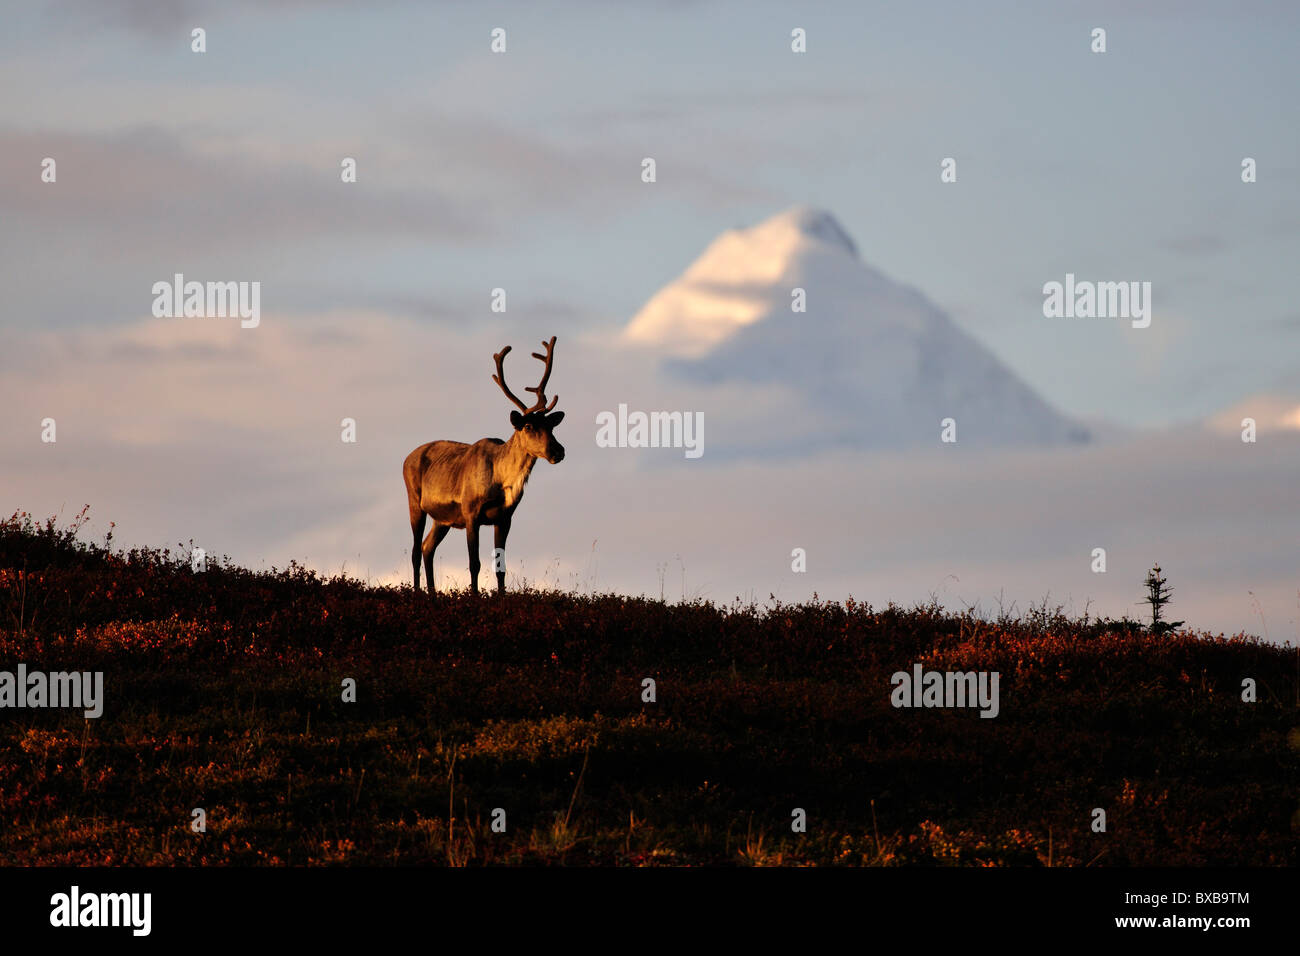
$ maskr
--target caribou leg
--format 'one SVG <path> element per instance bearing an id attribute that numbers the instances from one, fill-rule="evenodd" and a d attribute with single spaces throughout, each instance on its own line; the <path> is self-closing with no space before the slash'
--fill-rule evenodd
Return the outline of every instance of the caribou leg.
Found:
<path id="1" fill-rule="evenodd" d="M 504 554 L 506 542 L 510 529 L 510 521 L 509 517 L 503 517 L 494 528 L 494 549 L 493 556 L 496 573 L 498 594 L 505 594 L 505 563 Z"/>
<path id="2" fill-rule="evenodd" d="M 413 544 L 411 555 L 413 570 L 413 588 L 418 591 L 420 586 L 420 563 L 421 541 L 427 516 L 424 512 L 413 506 L 411 510 L 410 517 L 413 536 Z"/>
<path id="3" fill-rule="evenodd" d="M 479 525 L 471 522 L 467 524 L 466 530 L 469 560 L 469 566 L 471 581 L 471 590 L 473 594 L 477 595 L 479 591 L 478 584 L 478 577 L 480 569 L 479 544 Z"/>
<path id="4" fill-rule="evenodd" d="M 434 553 L 438 545 L 450 530 L 450 526 L 439 523 L 435 521 L 423 542 L 423 559 L 428 591 L 431 596 L 435 594 L 435 590 L 433 570 L 433 561 Z"/>

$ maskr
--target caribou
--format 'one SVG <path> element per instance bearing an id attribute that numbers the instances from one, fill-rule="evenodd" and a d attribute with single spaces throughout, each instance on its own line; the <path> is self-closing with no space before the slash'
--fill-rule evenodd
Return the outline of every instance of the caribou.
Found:
<path id="1" fill-rule="evenodd" d="M 564 411 L 552 412 L 559 396 L 547 400 L 545 390 L 551 373 L 556 337 L 542 343 L 545 354 L 531 353 L 545 364 L 539 385 L 524 389 L 534 393 L 537 400 L 529 407 L 506 384 L 503 362 L 512 347 L 508 345 L 494 355 L 497 371 L 492 378 L 518 410 L 511 410 L 510 421 L 515 431 L 508 441 L 487 437 L 472 444 L 443 440 L 421 444 L 406 457 L 403 468 L 413 541 L 411 553 L 415 591 L 420 589 L 420 565 L 422 556 L 429 595 L 434 595 L 433 556 L 440 542 L 453 527 L 466 530 L 472 593 L 478 594 L 480 526 L 494 526 L 494 561 L 499 595 L 505 592 L 504 551 L 513 515 L 523 495 L 524 487 L 538 458 L 558 465 L 566 453 L 552 433 L 564 418 Z M 427 517 L 433 521 L 430 529 L 421 541 Z"/>

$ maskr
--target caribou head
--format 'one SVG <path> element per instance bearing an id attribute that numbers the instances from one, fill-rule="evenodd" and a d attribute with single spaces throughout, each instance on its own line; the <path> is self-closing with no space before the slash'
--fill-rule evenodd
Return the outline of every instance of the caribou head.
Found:
<path id="1" fill-rule="evenodd" d="M 516 432 L 511 441 L 519 441 L 524 449 L 535 458 L 543 458 L 555 465 L 564 459 L 564 447 L 554 438 L 553 430 L 564 419 L 564 411 L 551 413 L 558 400 L 558 395 L 546 403 L 545 388 L 550 376 L 556 339 L 553 335 L 549 342 L 543 342 L 546 354 L 532 353 L 533 357 L 544 362 L 544 371 L 538 386 L 524 388 L 535 393 L 537 400 L 529 407 L 511 391 L 506 383 L 503 362 L 512 347 L 508 345 L 494 355 L 497 371 L 492 378 L 519 411 L 511 411 L 510 421 Z"/>

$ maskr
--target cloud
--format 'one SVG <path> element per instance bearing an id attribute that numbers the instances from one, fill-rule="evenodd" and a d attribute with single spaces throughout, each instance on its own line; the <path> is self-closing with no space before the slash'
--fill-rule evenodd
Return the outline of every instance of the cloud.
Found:
<path id="1" fill-rule="evenodd" d="M 1252 590 L 1274 639 L 1290 636 L 1300 578 L 1294 544 L 1300 537 L 1300 513 L 1294 508 L 1294 476 L 1300 468 L 1300 434 L 1280 433 L 1254 446 L 1200 429 L 1130 436 L 1112 444 L 981 454 L 824 452 L 793 459 L 710 460 L 731 427 L 758 427 L 783 411 L 776 396 L 713 388 L 706 412 L 705 459 L 687 460 L 680 449 L 599 448 L 595 443 L 595 414 L 624 402 L 641 409 L 682 407 L 693 395 L 658 379 L 635 351 L 611 348 L 602 337 L 560 337 L 552 386 L 568 416 L 556 434 L 569 450 L 563 465 L 539 464 L 516 519 L 509 549 L 510 572 L 564 586 L 580 584 L 658 596 L 662 573 L 668 598 L 698 594 L 714 599 L 822 596 L 908 604 L 936 593 L 951 606 L 1037 603 L 1049 595 L 1077 613 L 1138 614 L 1142 575 L 1157 560 L 1170 573 L 1177 617 L 1214 630 L 1261 629 Z M 114 519 L 121 544 L 194 543 L 256 567 L 302 559 L 317 567 L 398 583 L 409 575 L 409 532 L 399 465 L 411 447 L 436 438 L 506 437 L 508 404 L 491 382 L 491 353 L 510 341 L 521 354 L 548 330 L 446 329 L 375 313 L 340 312 L 295 319 L 268 313 L 256 330 L 223 320 L 152 320 L 110 329 L 8 332 L 0 388 L 0 480 L 12 505 L 45 515 L 91 503 L 98 534 Z M 466 581 L 463 537 L 456 534 L 440 550 L 437 573 L 443 585 Z M 342 417 L 358 421 L 358 443 L 339 441 Z M 57 418 L 58 443 L 40 442 L 40 421 Z M 1091 573 L 1092 548 L 1107 548 L 1108 571 Z M 808 573 L 790 571 L 794 547 L 807 549 Z"/>
<path id="2" fill-rule="evenodd" d="M 1240 433 L 1244 418 L 1254 419 L 1259 436 L 1272 436 L 1278 432 L 1300 432 L 1300 394 L 1296 393 L 1293 386 L 1288 392 L 1263 393 L 1250 396 L 1211 417 L 1206 423 L 1207 428 L 1220 434 L 1235 435 Z"/>
<path id="3" fill-rule="evenodd" d="M 83 134 L 52 131 L 0 131 L 0 176 L 13 185 L 4 194 L 0 211 L 7 217 L 50 232 L 72 228 L 115 240 L 104 251 L 110 255 L 139 255 L 184 246 L 189 252 L 230 244 L 267 248 L 293 237 L 402 235 L 460 240 L 482 238 L 487 220 L 469 213 L 464 202 L 434 188 L 396 188 L 363 180 L 353 188 L 342 188 L 338 156 L 273 163 L 208 152 L 182 136 L 158 127 L 142 127 L 101 134 Z M 39 181 L 40 162 L 47 155 L 58 162 L 58 181 L 52 185 Z"/>
<path id="4" fill-rule="evenodd" d="M 52 32 L 74 29 L 89 33 L 110 29 L 127 31 L 150 39 L 174 36 L 188 36 L 189 29 L 195 25 L 212 23 L 214 13 L 221 14 L 223 19 L 232 13 L 265 12 L 272 9 L 294 12 L 331 7 L 345 8 L 347 0 L 229 0 L 217 7 L 194 0 L 57 0 L 42 10 L 44 27 Z"/>
<path id="5" fill-rule="evenodd" d="M 113 133 L 87 134 L 30 130 L 0 130 L 0 178 L 11 184 L 0 196 L 0 214 L 10 226 L 0 235 L 0 254 L 11 269 L 2 322 L 44 325 L 108 321 L 149 314 L 152 284 L 179 271 L 194 278 L 255 280 L 272 289 L 282 307 L 297 292 L 312 306 L 311 291 L 321 286 L 320 263 L 335 258 L 354 260 L 385 254 L 392 244 L 467 243 L 483 240 L 493 232 L 490 220 L 437 186 L 386 185 L 378 175 L 352 185 L 341 184 L 338 153 L 276 162 L 210 152 L 200 143 L 161 128 L 138 128 Z M 40 182 L 41 160 L 48 155 L 57 161 L 57 183 Z M 312 261 L 311 278 L 297 276 L 299 259 Z"/>
<path id="6" fill-rule="evenodd" d="M 422 297 L 419 278 L 391 279 L 400 263 L 425 260 L 439 247 L 461 257 L 479 246 L 499 250 L 506 244 L 559 231 L 566 239 L 650 199 L 639 177 L 641 153 L 610 144 L 553 146 L 543 138 L 472 119 L 421 115 L 396 123 L 397 133 L 362 149 L 304 138 L 272 150 L 265 139 L 244 129 L 234 150 L 220 126 L 186 134 L 151 126 L 99 132 L 0 129 L 0 179 L 12 185 L 0 195 L 0 214 L 11 226 L 0 235 L 0 253 L 14 274 L 1 322 L 73 323 L 147 315 L 151 284 L 178 271 L 203 278 L 256 280 L 275 290 L 279 307 L 313 311 L 331 304 L 379 304 Z M 676 200 L 719 203 L 756 194 L 742 185 L 682 163 L 663 170 Z M 339 163 L 347 154 L 359 157 L 358 183 L 342 184 Z M 57 183 L 40 181 L 41 160 L 48 155 L 57 161 Z M 455 298 L 443 312 L 460 310 Z M 547 308 L 567 308 L 553 299 Z"/>
<path id="7" fill-rule="evenodd" d="M 1161 246 L 1179 255 L 1194 258 L 1201 258 L 1211 256 L 1226 251 L 1230 248 L 1229 244 L 1222 236 L 1203 234 L 1191 234 L 1186 236 L 1171 237 L 1160 241 Z"/>

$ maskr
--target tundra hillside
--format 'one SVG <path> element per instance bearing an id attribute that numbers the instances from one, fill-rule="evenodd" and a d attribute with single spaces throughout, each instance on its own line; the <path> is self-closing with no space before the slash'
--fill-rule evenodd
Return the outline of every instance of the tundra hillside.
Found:
<path id="1" fill-rule="evenodd" d="M 0 523 L 0 670 L 103 671 L 104 715 L 91 721 L 72 709 L 0 709 L 0 864 L 462 864 L 1175 865 L 1296 865 L 1300 772 L 1296 651 L 1248 638 L 1149 633 L 1113 622 L 1072 621 L 1044 609 L 1015 620 L 825 602 L 728 606 L 524 590 L 499 597 L 425 594 L 321 577 L 297 567 L 259 574 L 217 562 L 199 574 L 166 550 L 117 551 L 78 540 L 79 520 L 66 527 L 18 514 Z M 918 663 L 927 669 L 1000 671 L 1000 713 L 984 720 L 975 709 L 895 709 L 889 677 Z M 791 832 L 794 808 L 806 811 L 807 833 Z M 1258 702 L 1242 702 L 1243 679 L 1256 681 Z M 1106 810 L 1106 832 L 1092 830 L 1094 807 Z M 656 681 L 656 702 L 643 702 L 643 679 Z M 356 681 L 356 703 L 341 699 L 346 678 Z M 191 829 L 197 807 L 205 812 L 206 832 Z M 505 832 L 492 830 L 495 809 L 504 810 Z"/>

